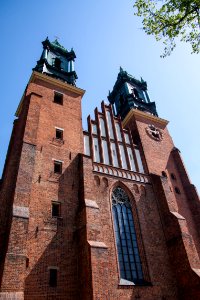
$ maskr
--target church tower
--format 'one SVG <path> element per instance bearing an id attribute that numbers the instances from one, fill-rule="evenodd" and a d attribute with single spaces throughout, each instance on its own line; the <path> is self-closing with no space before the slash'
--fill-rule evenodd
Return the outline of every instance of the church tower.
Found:
<path id="1" fill-rule="evenodd" d="M 88 129 L 83 131 L 81 117 L 81 101 L 84 91 L 76 86 L 77 75 L 74 69 L 75 54 L 73 50 L 68 51 L 56 41 L 51 42 L 47 38 L 43 43 L 43 53 L 35 67 L 17 110 L 0 188 L 0 253 L 0 299 L 31 300 L 47 299 L 84 300 L 135 300 L 180 300 L 200 299 L 200 203 L 196 189 L 191 183 L 181 158 L 180 152 L 175 146 L 167 129 L 168 121 L 158 116 L 155 103 L 149 97 L 146 81 L 136 79 L 121 68 L 112 91 L 108 95 L 109 105 L 102 101 L 100 110 L 94 109 L 94 119 L 88 116 Z"/>
<path id="2" fill-rule="evenodd" d="M 142 110 L 140 111 L 145 111 L 154 115 L 157 116 L 156 105 L 155 107 L 155 102 L 151 102 L 147 90 L 147 84 L 141 77 L 141 81 L 136 79 L 125 71 L 120 67 L 120 71 L 118 75 L 117 80 L 113 89 L 112 93 L 109 92 L 108 101 L 113 105 L 113 109 L 117 115 L 124 119 L 125 117 L 132 108 Z"/>
<path id="3" fill-rule="evenodd" d="M 43 43 L 44 50 L 41 57 L 33 71 L 17 110 L 11 139 L 4 169 L 1 187 L 1 240 L 0 244 L 1 250 L 1 286 L 0 299 L 76 299 L 78 294 L 77 285 L 77 259 L 78 255 L 76 244 L 76 217 L 78 206 L 79 176 L 79 153 L 83 153 L 83 138 L 81 116 L 81 101 L 84 91 L 74 85 L 77 77 L 74 67 L 75 54 L 73 50 L 69 52 L 60 45 L 57 40 L 51 43 L 47 38 Z"/>
<path id="4" fill-rule="evenodd" d="M 47 37 L 45 41 L 42 42 L 43 46 L 43 51 L 40 59 L 37 63 L 36 67 L 33 70 L 37 71 L 50 76 L 64 81 L 72 85 L 75 85 L 76 79 L 78 78 L 74 69 L 74 61 L 76 57 L 75 53 L 74 52 L 72 48 L 70 52 L 69 52 L 62 46 L 61 46 L 57 40 L 57 39 L 53 42 L 51 43 Z"/>

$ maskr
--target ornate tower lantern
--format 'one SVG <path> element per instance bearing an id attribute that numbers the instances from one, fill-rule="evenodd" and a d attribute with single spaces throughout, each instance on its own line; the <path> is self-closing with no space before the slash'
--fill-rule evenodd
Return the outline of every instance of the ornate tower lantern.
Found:
<path id="1" fill-rule="evenodd" d="M 120 71 L 118 75 L 117 80 L 113 88 L 113 91 L 109 93 L 108 100 L 113 106 L 114 111 L 116 115 L 120 115 L 123 120 L 128 112 L 133 108 L 141 110 L 156 116 L 158 115 L 156 109 L 155 102 L 151 102 L 147 90 L 147 84 L 141 77 L 141 81 L 136 79 L 125 71 L 120 67 Z"/>
<path id="2" fill-rule="evenodd" d="M 40 59 L 37 63 L 36 67 L 33 70 L 46 74 L 55 78 L 60 79 L 70 84 L 75 85 L 77 77 L 77 75 L 74 69 L 74 61 L 76 57 L 75 53 L 72 48 L 71 51 L 67 51 L 63 46 L 61 46 L 57 39 L 53 42 L 49 42 L 48 36 L 45 41 L 42 42 L 43 46 L 43 51 Z"/>

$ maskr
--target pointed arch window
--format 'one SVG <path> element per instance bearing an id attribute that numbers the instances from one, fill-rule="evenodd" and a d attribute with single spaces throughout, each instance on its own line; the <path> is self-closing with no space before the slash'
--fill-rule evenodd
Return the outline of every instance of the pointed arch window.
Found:
<path id="1" fill-rule="evenodd" d="M 121 187 L 118 187 L 113 190 L 112 195 L 112 208 L 114 224 L 115 235 L 118 255 L 118 259 L 120 272 L 120 278 L 136 283 L 143 283 L 143 276 L 142 265 L 139 252 L 137 238 L 136 234 L 134 221 L 131 207 L 129 197 Z"/>

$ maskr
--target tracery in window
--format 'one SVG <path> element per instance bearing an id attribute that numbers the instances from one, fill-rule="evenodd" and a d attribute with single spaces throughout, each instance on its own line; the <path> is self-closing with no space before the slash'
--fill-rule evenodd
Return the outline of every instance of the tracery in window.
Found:
<path id="1" fill-rule="evenodd" d="M 143 283 L 143 277 L 142 266 L 140 257 L 139 252 L 138 245 L 135 228 L 133 216 L 129 198 L 125 191 L 120 187 L 116 187 L 112 194 L 112 208 L 114 224 L 115 234 L 118 256 L 119 265 L 120 273 L 120 278 L 137 283 Z"/>

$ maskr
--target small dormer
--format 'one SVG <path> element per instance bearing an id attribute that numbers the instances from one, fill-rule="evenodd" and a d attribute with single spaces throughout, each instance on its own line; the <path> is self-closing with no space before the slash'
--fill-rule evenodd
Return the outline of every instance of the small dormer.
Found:
<path id="1" fill-rule="evenodd" d="M 37 63 L 36 67 L 33 69 L 35 70 L 66 82 L 70 84 L 75 85 L 76 79 L 78 78 L 76 73 L 74 69 L 74 61 L 76 57 L 75 53 L 72 48 L 71 51 L 67 51 L 62 45 L 61 46 L 57 39 L 53 42 L 50 42 L 48 38 L 46 38 L 46 40 L 42 42 L 43 46 L 43 51 L 40 59 Z"/>
<path id="2" fill-rule="evenodd" d="M 120 116 L 123 120 L 125 117 L 132 108 L 141 110 L 154 115 L 157 116 L 157 114 L 155 102 L 151 102 L 147 90 L 147 83 L 143 79 L 139 80 L 136 79 L 121 68 L 120 67 L 120 71 L 118 75 L 117 80 L 113 88 L 113 92 L 109 92 L 108 101 L 112 104 L 114 112 L 116 116 Z"/>

